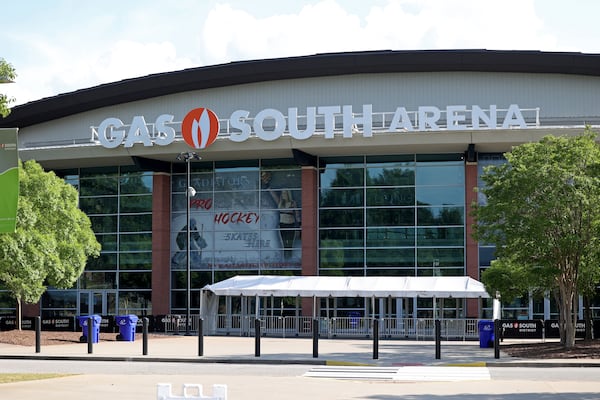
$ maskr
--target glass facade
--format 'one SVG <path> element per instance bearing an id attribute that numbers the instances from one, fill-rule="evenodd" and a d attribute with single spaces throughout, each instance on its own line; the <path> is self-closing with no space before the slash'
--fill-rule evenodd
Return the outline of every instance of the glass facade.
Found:
<path id="1" fill-rule="evenodd" d="M 374 276 L 378 275 L 423 276 L 465 276 L 465 188 L 464 162 L 461 155 L 410 155 L 406 156 L 333 158 L 324 159 L 326 166 L 320 170 L 319 205 L 319 275 Z"/>
<path id="2" fill-rule="evenodd" d="M 190 184 L 196 192 L 189 200 L 190 233 L 191 307 L 194 311 L 199 309 L 200 289 L 204 286 L 236 275 L 267 274 L 301 275 L 301 169 L 290 160 L 258 161 L 247 162 L 210 163 L 190 162 Z M 187 171 L 184 165 L 175 165 L 172 177 L 171 246 L 171 311 L 181 313 L 185 310 L 187 294 L 187 214 L 186 205 Z"/>
<path id="3" fill-rule="evenodd" d="M 76 287 L 70 290 L 56 290 L 50 287 L 42 299 L 42 317 L 49 317 L 94 313 L 105 315 L 123 314 L 152 315 L 151 292 L 152 258 L 152 210 L 153 176 L 151 172 L 140 171 L 133 167 L 107 167 L 54 171 L 79 190 L 80 207 L 89 217 L 98 242 L 102 245 L 101 256 L 89 260 L 84 272 L 79 279 Z"/>

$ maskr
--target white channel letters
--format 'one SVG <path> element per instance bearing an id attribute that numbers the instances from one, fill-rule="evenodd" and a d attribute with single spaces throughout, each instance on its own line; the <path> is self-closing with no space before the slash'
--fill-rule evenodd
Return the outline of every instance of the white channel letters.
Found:
<path id="1" fill-rule="evenodd" d="M 248 110 L 235 110 L 224 125 L 230 126 L 229 139 L 234 142 L 244 142 L 254 135 L 264 141 L 273 141 L 288 133 L 293 139 L 306 140 L 319 132 L 327 139 L 333 139 L 340 129 L 339 120 L 341 115 L 342 138 L 352 138 L 354 134 L 360 134 L 364 137 L 373 137 L 373 115 L 372 104 L 364 104 L 360 113 L 355 114 L 352 105 L 307 107 L 304 115 L 300 115 L 297 107 L 288 108 L 287 115 L 274 108 L 262 109 L 253 118 Z M 405 107 L 397 107 L 388 126 L 377 126 L 377 129 L 392 132 L 439 131 L 494 129 L 528 128 L 518 104 L 512 104 L 500 115 L 496 105 L 491 105 L 486 110 L 475 104 L 469 110 L 466 105 L 450 105 L 443 109 L 433 106 L 419 106 L 416 111 L 407 111 Z M 115 148 L 122 144 L 127 148 L 139 143 L 145 146 L 159 145 L 163 146 L 172 143 L 176 136 L 174 116 L 170 114 L 161 114 L 152 125 L 147 124 L 144 116 L 134 116 L 128 128 L 120 118 L 110 117 L 102 121 L 97 129 L 97 138 L 101 145 L 107 148 Z"/>

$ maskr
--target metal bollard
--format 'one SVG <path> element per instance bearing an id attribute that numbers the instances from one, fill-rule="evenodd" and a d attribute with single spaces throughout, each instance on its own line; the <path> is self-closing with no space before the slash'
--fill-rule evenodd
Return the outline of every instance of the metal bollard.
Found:
<path id="1" fill-rule="evenodd" d="M 88 341 L 87 342 L 88 354 L 92 354 L 93 352 L 93 337 L 94 325 L 93 320 L 94 322 L 93 316 L 90 316 L 87 321 L 88 322 L 87 331 L 87 337 Z"/>
<path id="2" fill-rule="evenodd" d="M 198 356 L 203 356 L 204 350 L 204 344 L 203 323 L 203 319 L 199 317 L 198 326 Z"/>
<path id="3" fill-rule="evenodd" d="M 441 321 L 439 320 L 435 320 L 435 359 L 440 359 L 441 357 Z"/>
<path id="4" fill-rule="evenodd" d="M 39 316 L 35 317 L 35 352 L 40 354 L 41 350 L 41 318 L 42 317 Z"/>
<path id="5" fill-rule="evenodd" d="M 255 357 L 260 357 L 260 319 L 255 319 Z"/>
<path id="6" fill-rule="evenodd" d="M 494 319 L 494 356 L 495 360 L 500 358 L 500 335 L 501 329 L 500 324 L 500 320 L 496 319 L 495 321 Z"/>
<path id="7" fill-rule="evenodd" d="M 142 320 L 142 331 L 143 347 L 142 351 L 143 355 L 148 355 L 148 331 L 149 319 L 145 316 Z"/>
<path id="8" fill-rule="evenodd" d="M 319 330 L 318 319 L 313 319 L 313 326 L 312 324 L 313 330 L 313 358 L 318 358 L 318 346 Z"/>
<path id="9" fill-rule="evenodd" d="M 373 323 L 373 359 L 378 359 L 379 337 L 379 320 L 374 318 Z"/>

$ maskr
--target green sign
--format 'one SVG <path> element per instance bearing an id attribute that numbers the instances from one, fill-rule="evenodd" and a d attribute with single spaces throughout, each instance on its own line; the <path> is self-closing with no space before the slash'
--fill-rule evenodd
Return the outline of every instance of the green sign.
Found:
<path id="1" fill-rule="evenodd" d="M 11 233 L 15 232 L 19 190 L 19 185 L 17 139 L 17 128 L 10 129 L 0 129 L 0 233 Z"/>

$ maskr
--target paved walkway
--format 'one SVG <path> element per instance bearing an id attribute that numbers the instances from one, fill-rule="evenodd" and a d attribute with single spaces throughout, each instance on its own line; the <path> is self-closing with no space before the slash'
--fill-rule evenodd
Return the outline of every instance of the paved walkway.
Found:
<path id="1" fill-rule="evenodd" d="M 93 345 L 90 354 L 87 343 L 76 343 L 42 346 L 37 354 L 34 346 L 29 347 L 0 344 L 0 358 L 67 359 L 163 361 L 179 362 L 262 363 L 333 365 L 366 365 L 389 366 L 424 365 L 529 366 L 579 366 L 600 366 L 600 360 L 567 360 L 555 359 L 537 360 L 512 358 L 500 350 L 500 357 L 496 360 L 493 348 L 480 348 L 478 341 L 458 341 L 442 342 L 440 348 L 440 358 L 436 359 L 435 342 L 383 340 L 379 341 L 378 351 L 374 353 L 373 340 L 327 339 L 319 339 L 316 358 L 313 353 L 313 341 L 309 338 L 282 338 L 262 337 L 257 350 L 255 337 L 207 336 L 203 338 L 202 345 L 203 353 L 200 357 L 200 342 L 197 336 L 170 336 L 149 339 L 147 345 L 147 355 L 143 354 L 144 349 L 141 335 L 136 335 L 134 342 L 101 341 Z"/>
<path id="2" fill-rule="evenodd" d="M 400 341 L 379 341 L 378 359 L 373 359 L 373 340 L 320 339 L 318 343 L 318 358 L 313 357 L 313 339 L 295 338 L 260 338 L 260 357 L 255 356 L 255 339 L 251 337 L 205 337 L 203 342 L 204 356 L 198 356 L 198 337 L 173 336 L 148 340 L 148 355 L 143 355 L 143 343 L 139 335 L 134 342 L 102 341 L 94 345 L 90 355 L 86 343 L 45 346 L 36 354 L 35 348 L 0 344 L 0 367 L 10 359 L 85 360 L 105 361 L 114 368 L 114 373 L 84 374 L 49 380 L 12 383 L 0 385 L 0 397 L 13 400 L 40 398 L 47 400 L 104 400 L 109 398 L 135 400 L 156 399 L 157 383 L 171 383 L 175 394 L 181 396 L 183 383 L 203 384 L 205 395 L 212 393 L 212 384 L 227 384 L 229 400 L 342 399 L 388 400 L 403 399 L 421 400 L 430 399 L 494 399 L 499 400 L 528 399 L 590 399 L 600 397 L 600 383 L 595 381 L 559 381 L 543 376 L 532 381 L 530 377 L 509 381 L 489 379 L 488 367 L 511 366 L 600 366 L 595 360 L 523 360 L 510 357 L 501 352 L 499 360 L 494 358 L 494 348 L 480 348 L 478 342 L 441 342 L 441 359 L 436 359 L 434 342 Z M 129 374 L 123 361 L 143 361 L 164 363 L 163 373 Z M 363 373 L 387 375 L 387 379 L 361 380 L 356 378 L 357 370 L 353 368 L 374 368 Z M 461 376 L 460 380 L 444 379 L 449 372 Z M 430 379 L 433 373 L 440 373 L 439 381 Z M 470 373 L 472 377 L 467 383 L 461 378 Z M 266 364 L 262 367 L 251 367 L 255 363 Z M 451 365 L 457 372 L 444 370 Z M 420 373 L 429 379 L 418 379 Z M 348 374 L 342 380 L 338 374 Z M 294 372 L 279 375 L 285 370 Z"/>

